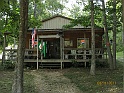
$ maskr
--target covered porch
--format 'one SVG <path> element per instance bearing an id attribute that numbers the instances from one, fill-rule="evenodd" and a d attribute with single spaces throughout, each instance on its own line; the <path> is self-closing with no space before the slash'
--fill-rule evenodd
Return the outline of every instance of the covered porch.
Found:
<path id="1" fill-rule="evenodd" d="M 62 51 L 62 53 L 60 57 L 61 58 L 55 58 L 57 59 L 51 58 L 45 58 L 41 57 L 44 56 L 40 54 L 40 51 L 38 51 L 39 54 L 37 58 L 37 49 L 25 49 L 25 57 L 24 62 L 28 64 L 29 63 L 36 63 L 37 65 L 37 70 L 39 67 L 39 65 L 43 64 L 45 65 L 41 65 L 44 67 L 60 67 L 61 69 L 64 68 L 64 63 L 68 63 L 66 62 L 71 63 L 73 62 L 84 63 L 86 68 L 86 64 L 90 62 L 91 60 L 91 48 L 81 48 L 83 49 L 79 48 L 81 49 L 77 48 L 64 48 L 60 51 Z M 102 61 L 106 61 L 107 59 L 107 52 L 105 48 L 96 48 L 96 60 L 98 60 L 102 62 Z M 6 61 L 9 60 L 13 61 L 17 61 L 17 49 L 6 49 L 5 52 L 6 56 L 5 54 L 5 58 L 7 58 Z"/>
<path id="2" fill-rule="evenodd" d="M 87 63 L 91 62 L 91 48 L 85 48 L 81 49 L 75 48 L 64 48 L 63 50 L 62 48 L 62 53 L 60 57 L 61 58 L 52 59 L 54 58 L 46 58 L 48 59 L 41 57 L 44 55 L 38 56 L 38 60 L 37 58 L 37 54 L 30 54 L 31 50 L 33 52 L 31 53 L 38 51 L 36 50 L 30 49 L 26 49 L 26 52 L 29 52 L 29 54 L 25 54 L 25 58 L 24 62 L 28 63 L 31 62 L 37 63 L 37 67 L 42 64 L 44 64 L 44 67 L 60 67 L 61 69 L 64 68 L 64 63 L 71 63 L 73 62 L 84 63 L 86 68 Z M 107 59 L 107 53 L 106 49 L 98 48 L 96 48 L 96 55 L 95 53 L 96 57 L 96 60 L 100 61 L 103 62 L 101 61 L 106 61 Z"/>

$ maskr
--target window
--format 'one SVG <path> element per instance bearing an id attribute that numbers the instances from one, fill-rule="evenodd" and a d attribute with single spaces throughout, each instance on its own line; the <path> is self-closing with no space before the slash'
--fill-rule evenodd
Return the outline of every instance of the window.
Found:
<path id="1" fill-rule="evenodd" d="M 67 47 L 72 47 L 73 45 L 73 41 L 68 39 L 65 39 L 64 42 L 64 46 Z"/>
<path id="2" fill-rule="evenodd" d="M 89 38 L 77 38 L 77 48 L 89 48 Z"/>

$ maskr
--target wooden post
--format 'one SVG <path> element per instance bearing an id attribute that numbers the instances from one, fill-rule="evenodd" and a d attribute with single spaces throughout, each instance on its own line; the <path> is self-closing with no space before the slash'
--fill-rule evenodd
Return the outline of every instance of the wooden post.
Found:
<path id="1" fill-rule="evenodd" d="M 39 53 L 38 48 L 38 40 L 39 42 L 38 37 L 38 33 L 37 36 L 37 71 L 39 66 L 38 63 L 38 51 Z"/>
<path id="2" fill-rule="evenodd" d="M 61 60 L 61 70 L 63 65 L 62 61 Z"/>
<path id="3" fill-rule="evenodd" d="M 62 66 L 63 54 L 63 43 L 62 36 L 60 36 L 60 55 L 61 59 L 60 57 L 61 61 L 61 68 L 62 70 Z"/>
<path id="4" fill-rule="evenodd" d="M 5 53 L 6 41 L 6 35 L 4 33 L 4 40 L 3 49 L 2 62 L 2 66 L 5 61 Z"/>
<path id="5" fill-rule="evenodd" d="M 64 38 L 62 38 L 62 61 L 64 61 Z M 62 64 L 63 69 L 64 68 L 64 64 Z"/>
<path id="6" fill-rule="evenodd" d="M 4 31 L 4 42 L 3 49 L 2 62 L 2 66 L 5 61 L 5 53 L 6 41 L 6 36 L 12 33 L 6 31 L 5 33 Z"/>

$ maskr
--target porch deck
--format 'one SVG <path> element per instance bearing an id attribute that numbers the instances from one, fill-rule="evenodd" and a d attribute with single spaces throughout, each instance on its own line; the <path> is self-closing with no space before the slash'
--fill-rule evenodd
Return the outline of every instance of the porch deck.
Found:
<path id="1" fill-rule="evenodd" d="M 42 62 L 40 63 L 44 62 L 48 62 L 52 63 L 57 62 L 55 63 L 59 62 L 57 63 L 62 62 L 74 62 L 72 61 L 79 62 L 90 62 L 92 60 L 90 59 L 81 59 L 83 60 L 79 59 L 75 59 L 77 60 L 71 59 L 63 59 L 65 60 L 59 59 L 43 59 L 41 60 L 42 59 L 38 60 L 38 62 Z M 26 63 L 31 62 L 37 62 L 37 60 L 38 59 L 25 59 L 24 62 L 28 62 Z M 102 61 L 106 61 L 108 59 L 96 59 L 98 60 L 102 62 Z"/>
<path id="2" fill-rule="evenodd" d="M 31 63 L 33 62 L 38 64 L 39 63 L 50 63 L 49 65 L 53 63 L 60 63 L 61 70 L 64 66 L 63 67 L 63 63 L 70 62 L 75 62 L 73 61 L 78 62 L 85 63 L 85 67 L 86 65 L 86 63 L 91 61 L 91 49 L 89 48 L 82 49 L 74 48 L 64 48 L 66 49 L 62 49 L 62 51 L 60 59 L 45 59 L 44 60 L 43 55 L 39 54 L 40 52 L 39 50 L 38 55 L 38 60 L 37 57 L 37 50 L 35 49 L 26 49 L 25 52 L 25 57 L 24 62 L 27 63 Z M 107 59 L 107 54 L 106 49 L 98 48 L 96 48 L 96 52 L 95 52 L 96 54 L 95 55 L 97 60 L 102 61 L 106 61 Z M 15 49 L 8 49 L 7 48 L 6 53 L 7 51 L 6 56 L 9 56 L 8 58 L 10 59 L 8 60 L 12 60 L 16 61 L 17 59 L 17 50 Z"/>

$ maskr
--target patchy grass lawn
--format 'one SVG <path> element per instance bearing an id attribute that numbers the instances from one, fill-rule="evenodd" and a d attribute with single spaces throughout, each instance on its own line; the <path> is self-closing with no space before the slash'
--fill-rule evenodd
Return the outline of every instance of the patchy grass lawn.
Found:
<path id="1" fill-rule="evenodd" d="M 0 71 L 0 93 L 11 93 L 13 81 L 14 73 L 13 71 Z M 33 79 L 34 77 L 32 75 L 24 74 L 24 93 L 36 93 L 33 85 Z"/>
<path id="2" fill-rule="evenodd" d="M 60 82 L 61 83 L 59 79 L 57 82 L 55 82 L 55 85 L 51 85 L 50 79 L 51 80 L 56 81 L 54 79 L 56 75 L 51 75 L 54 73 L 60 73 L 60 75 L 56 77 L 59 78 L 61 78 L 61 76 L 69 79 L 71 83 L 75 85 L 75 86 L 83 92 L 80 93 L 122 93 L 123 79 L 123 74 L 122 65 L 118 64 L 118 68 L 115 70 L 111 71 L 110 69 L 106 68 L 96 68 L 96 74 L 95 76 L 91 76 L 89 73 L 90 68 L 70 68 L 61 70 L 59 69 L 57 70 L 56 68 L 56 71 L 51 69 L 51 70 L 42 70 L 41 68 L 42 74 L 40 71 L 39 69 L 38 73 L 32 72 L 35 74 L 40 75 L 38 76 L 43 76 L 43 78 L 41 78 L 46 80 L 45 74 L 44 76 L 42 73 L 49 73 L 47 72 L 50 71 L 51 78 L 48 74 L 47 82 L 48 80 L 49 82 L 46 87 L 55 86 L 60 83 L 56 83 L 58 82 Z M 0 70 L 0 93 L 11 93 L 11 90 L 13 81 L 14 73 L 13 71 L 7 71 Z M 33 82 L 37 80 L 36 76 L 31 74 L 32 73 L 28 73 L 33 71 L 30 70 L 28 71 L 30 72 L 26 71 L 24 73 L 24 93 L 41 93 L 37 91 L 37 89 L 36 82 Z M 40 72 L 41 74 L 39 74 Z M 45 83 L 47 83 L 46 81 Z M 52 84 L 54 84 L 53 82 Z M 65 82 L 64 84 L 66 84 Z M 61 93 L 60 91 L 59 93 Z M 40 89 L 40 86 L 39 87 Z"/>
<path id="3" fill-rule="evenodd" d="M 73 83 L 75 83 L 78 88 L 84 92 L 81 93 L 122 93 L 123 83 L 123 69 L 122 71 L 123 67 L 120 65 L 118 65 L 118 69 L 111 71 L 110 69 L 106 68 L 97 68 L 96 71 L 96 75 L 94 76 L 89 75 L 89 73 L 90 69 L 88 68 L 73 68 L 65 70 L 65 74 L 64 75 L 70 79 Z"/>
<path id="4" fill-rule="evenodd" d="M 0 71 L 0 92 L 3 93 L 12 93 L 10 92 L 11 90 L 12 82 L 12 78 L 13 76 L 12 71 Z"/>
<path id="5" fill-rule="evenodd" d="M 117 52 L 116 56 L 117 54 L 117 58 L 123 58 L 124 56 L 124 54 L 122 50 L 121 52 Z"/>

